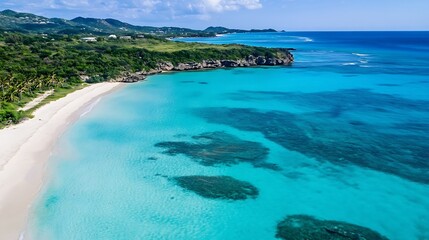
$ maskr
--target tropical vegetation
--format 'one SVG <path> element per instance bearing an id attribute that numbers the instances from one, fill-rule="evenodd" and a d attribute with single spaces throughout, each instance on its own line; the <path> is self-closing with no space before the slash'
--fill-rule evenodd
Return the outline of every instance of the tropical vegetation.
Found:
<path id="1" fill-rule="evenodd" d="M 206 44 L 177 42 L 150 35 L 146 35 L 129 39 L 113 39 L 106 37 L 98 37 L 96 42 L 87 42 L 82 39 L 83 35 L 35 34 L 27 34 L 8 32 L 2 32 L 0 36 L 0 100 L 1 104 L 0 117 L 1 126 L 11 123 L 16 123 L 29 114 L 17 110 L 40 93 L 50 89 L 65 90 L 71 91 L 82 83 L 82 79 L 89 83 L 105 81 L 126 73 L 145 71 L 157 68 L 159 62 L 170 62 L 174 64 L 186 62 L 199 62 L 203 60 L 232 59 L 241 59 L 250 55 L 271 57 L 277 53 L 277 49 L 262 48 L 237 45 L 210 45 Z"/>

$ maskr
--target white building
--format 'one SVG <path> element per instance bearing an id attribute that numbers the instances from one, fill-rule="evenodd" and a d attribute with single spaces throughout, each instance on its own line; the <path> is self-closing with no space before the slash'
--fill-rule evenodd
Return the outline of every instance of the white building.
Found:
<path id="1" fill-rule="evenodd" d="M 97 42 L 97 41 L 96 37 L 85 37 L 80 39 L 83 41 L 88 42 Z"/>
<path id="2" fill-rule="evenodd" d="M 115 35 L 109 35 L 108 38 L 111 39 L 117 39 L 117 36 Z"/>

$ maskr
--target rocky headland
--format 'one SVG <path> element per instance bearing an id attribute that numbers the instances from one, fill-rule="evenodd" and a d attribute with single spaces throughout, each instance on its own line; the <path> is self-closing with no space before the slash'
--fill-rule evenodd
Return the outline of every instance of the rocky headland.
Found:
<path id="1" fill-rule="evenodd" d="M 283 66 L 292 64 L 294 60 L 293 56 L 288 49 L 281 49 L 281 57 L 277 57 L 257 56 L 250 55 L 243 59 L 233 60 L 223 59 L 225 60 L 204 60 L 201 62 L 194 62 L 180 63 L 174 64 L 171 62 L 160 62 L 156 68 L 147 71 L 143 71 L 132 73 L 127 72 L 111 81 L 117 82 L 121 82 L 130 83 L 145 80 L 148 75 L 152 75 L 164 72 L 177 71 L 203 70 L 206 69 L 229 68 L 242 67 L 265 66 Z"/>

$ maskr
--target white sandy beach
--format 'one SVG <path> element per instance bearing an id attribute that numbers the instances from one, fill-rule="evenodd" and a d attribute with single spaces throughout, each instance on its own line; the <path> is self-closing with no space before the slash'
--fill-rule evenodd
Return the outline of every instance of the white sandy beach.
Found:
<path id="1" fill-rule="evenodd" d="M 13 126 L 0 130 L 0 239 L 22 239 L 23 233 L 31 205 L 43 185 L 46 172 L 46 164 L 57 139 L 64 131 L 69 124 L 78 118 L 81 111 L 92 102 L 107 93 L 119 87 L 121 83 L 98 83 L 74 92 L 61 99 L 50 103 L 42 107 L 34 112 L 34 118 Z"/>

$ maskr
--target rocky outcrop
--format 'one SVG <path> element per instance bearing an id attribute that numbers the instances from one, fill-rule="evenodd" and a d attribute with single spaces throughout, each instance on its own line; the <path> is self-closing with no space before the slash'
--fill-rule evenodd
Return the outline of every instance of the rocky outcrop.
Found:
<path id="1" fill-rule="evenodd" d="M 191 62 L 189 63 L 180 63 L 172 69 L 176 71 L 195 70 L 198 70 L 203 68 L 203 67 L 201 63 Z"/>
<path id="2" fill-rule="evenodd" d="M 208 68 L 206 69 L 214 68 L 218 68 L 222 66 L 220 60 L 204 60 L 202 63 L 203 68 Z"/>
<path id="3" fill-rule="evenodd" d="M 234 60 L 205 60 L 200 63 L 198 62 L 180 63 L 175 66 L 170 62 L 159 64 L 159 69 L 163 71 L 172 71 L 170 70 L 179 71 L 193 70 L 206 69 L 220 68 L 241 67 L 246 67 L 262 65 L 267 65 L 271 66 L 280 65 L 287 65 L 292 64 L 293 58 L 269 58 L 261 56 L 257 57 L 250 55 L 244 59 Z"/>
<path id="4" fill-rule="evenodd" d="M 172 71 L 170 70 L 163 70 L 159 68 L 155 69 L 152 69 L 148 71 L 145 72 L 146 75 L 152 75 L 156 74 L 161 73 L 164 71 Z"/>
<path id="5" fill-rule="evenodd" d="M 126 82 L 128 83 L 140 81 L 145 79 L 147 75 L 151 75 L 159 73 L 166 71 L 178 71 L 199 70 L 204 69 L 227 68 L 240 67 L 263 66 L 261 65 L 269 66 L 286 65 L 290 65 L 294 60 L 293 56 L 288 49 L 281 49 L 280 52 L 281 57 L 277 57 L 257 56 L 250 55 L 243 59 L 233 60 L 228 59 L 220 60 L 204 60 L 201 62 L 197 62 L 179 63 L 175 65 L 170 62 L 162 62 L 158 63 L 157 67 L 148 71 L 139 72 L 135 73 L 127 73 L 123 76 L 114 79 L 114 81 L 121 82 Z"/>
<path id="6" fill-rule="evenodd" d="M 172 63 L 168 62 L 162 62 L 158 64 L 158 69 L 162 70 L 163 71 L 172 71 L 174 69 L 174 65 Z"/>
<path id="7" fill-rule="evenodd" d="M 151 69 L 152 70 L 132 73 L 127 72 L 120 76 L 116 78 L 111 80 L 111 81 L 115 82 L 132 83 L 145 80 L 146 79 L 148 75 L 152 75 L 160 73 L 164 71 L 171 71 L 171 70 Z M 168 69 L 168 66 L 165 67 Z"/>
<path id="8" fill-rule="evenodd" d="M 116 78 L 117 79 L 113 79 L 113 81 L 118 82 L 131 83 L 141 81 L 146 79 L 147 73 L 145 72 L 138 72 L 134 73 L 125 73 L 125 74 L 121 76 Z"/>

